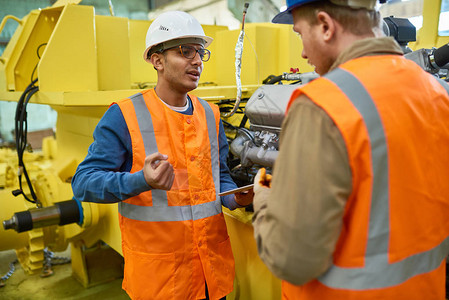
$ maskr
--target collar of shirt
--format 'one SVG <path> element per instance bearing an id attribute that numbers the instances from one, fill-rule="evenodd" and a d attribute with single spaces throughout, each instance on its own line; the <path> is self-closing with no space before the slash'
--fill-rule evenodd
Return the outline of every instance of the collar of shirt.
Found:
<path id="1" fill-rule="evenodd" d="M 361 57 L 365 56 L 382 55 L 403 55 L 403 51 L 395 40 L 391 37 L 379 37 L 377 38 L 367 38 L 359 40 L 355 42 L 346 49 L 339 55 L 334 63 L 330 68 L 329 72 L 336 68 L 340 65 L 350 60 Z"/>
<path id="2" fill-rule="evenodd" d="M 160 98 L 159 98 L 161 101 L 163 103 L 168 107 L 174 111 L 185 114 L 191 114 L 192 111 L 191 106 L 191 100 L 189 96 L 187 96 L 187 100 L 185 105 L 183 107 L 179 107 L 170 105 L 165 102 Z"/>

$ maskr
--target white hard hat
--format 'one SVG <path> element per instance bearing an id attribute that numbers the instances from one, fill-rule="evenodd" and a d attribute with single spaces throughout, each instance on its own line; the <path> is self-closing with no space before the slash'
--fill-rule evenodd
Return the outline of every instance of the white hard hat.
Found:
<path id="1" fill-rule="evenodd" d="M 209 46 L 213 40 L 211 37 L 206 36 L 201 25 L 194 17 L 187 13 L 180 11 L 170 11 L 161 14 L 153 21 L 148 30 L 146 36 L 146 48 L 143 54 L 144 61 L 148 61 L 148 53 L 152 47 L 158 46 L 156 51 L 160 51 L 186 43 L 195 43 L 202 44 L 205 48 Z M 153 48 L 151 52 L 155 52 Z"/>

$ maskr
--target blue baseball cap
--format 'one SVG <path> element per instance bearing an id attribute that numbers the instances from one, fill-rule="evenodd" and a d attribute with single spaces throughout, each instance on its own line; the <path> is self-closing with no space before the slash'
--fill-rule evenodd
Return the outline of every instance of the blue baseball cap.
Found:
<path id="1" fill-rule="evenodd" d="M 272 23 L 289 24 L 293 24 L 293 18 L 291 12 L 293 9 L 301 5 L 307 4 L 308 3 L 318 1 L 316 0 L 288 0 L 286 1 L 287 7 L 287 9 L 283 11 L 278 14 L 272 19 Z"/>
<path id="2" fill-rule="evenodd" d="M 273 23 L 289 24 L 293 24 L 293 18 L 291 13 L 293 9 L 305 4 L 318 1 L 320 0 L 286 0 L 287 9 L 281 12 L 275 16 L 272 20 Z M 376 0 L 328 0 L 337 5 L 347 6 L 354 8 L 363 8 L 371 10 L 375 8 Z M 388 0 L 380 0 L 379 3 L 384 3 Z"/>

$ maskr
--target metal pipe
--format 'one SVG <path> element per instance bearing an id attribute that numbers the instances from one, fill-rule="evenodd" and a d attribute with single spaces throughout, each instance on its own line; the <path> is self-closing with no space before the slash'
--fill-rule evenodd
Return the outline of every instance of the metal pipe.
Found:
<path id="1" fill-rule="evenodd" d="M 7 21 L 7 20 L 12 19 L 16 21 L 21 25 L 23 23 L 22 20 L 12 15 L 9 15 L 5 16 L 0 24 L 0 35 L 2 31 Z"/>
<path id="2" fill-rule="evenodd" d="M 278 151 L 274 150 L 261 146 L 256 146 L 253 141 L 254 137 L 253 137 L 251 132 L 247 130 L 239 130 L 240 134 L 233 140 L 230 146 L 230 149 L 233 154 L 240 158 L 242 167 L 247 167 L 256 164 L 261 165 L 267 167 L 273 167 L 275 161 L 278 155 Z"/>
<path id="3" fill-rule="evenodd" d="M 108 0 L 109 9 L 111 16 L 115 16 L 114 8 L 111 0 Z"/>
<path id="4" fill-rule="evenodd" d="M 3 221 L 4 230 L 13 229 L 18 232 L 23 232 L 38 228 L 54 225 L 64 225 L 74 223 L 82 223 L 82 209 L 80 204 L 75 200 L 66 201 L 57 203 L 53 206 L 32 209 L 25 211 L 17 212 L 8 220 Z"/>
<path id="5" fill-rule="evenodd" d="M 23 22 L 18 18 L 12 15 L 6 15 L 3 19 L 1 23 L 0 24 L 0 35 L 3 30 L 7 21 L 10 19 L 17 21 L 21 26 Z M 0 57 L 0 62 L 5 63 L 6 61 L 6 59 L 2 57 Z"/>

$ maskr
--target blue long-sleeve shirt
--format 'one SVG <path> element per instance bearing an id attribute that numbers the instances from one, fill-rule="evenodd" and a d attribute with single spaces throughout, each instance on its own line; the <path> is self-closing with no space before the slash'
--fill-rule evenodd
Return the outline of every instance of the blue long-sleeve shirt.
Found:
<path id="1" fill-rule="evenodd" d="M 134 173 L 130 173 L 132 166 L 132 147 L 130 134 L 126 123 L 122 113 L 118 105 L 114 103 L 106 112 L 99 122 L 93 133 L 94 141 L 90 146 L 86 158 L 80 163 L 72 180 L 72 188 L 76 199 L 80 201 L 103 203 L 113 203 L 125 200 L 129 198 L 151 189 L 144 179 L 144 175 L 142 170 Z M 220 191 L 225 191 L 233 189 L 237 187 L 233 181 L 226 163 L 228 152 L 228 145 L 223 126 L 220 119 L 219 135 L 220 179 Z M 236 203 L 234 195 L 221 196 L 222 204 L 231 210 L 241 206 Z M 193 111 L 192 105 L 189 99 L 189 108 L 183 114 L 192 115 Z"/>

